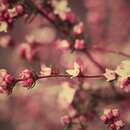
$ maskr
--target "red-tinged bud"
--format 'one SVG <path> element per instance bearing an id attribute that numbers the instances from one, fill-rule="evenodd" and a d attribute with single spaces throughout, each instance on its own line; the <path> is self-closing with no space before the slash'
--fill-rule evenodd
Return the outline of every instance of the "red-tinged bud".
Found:
<path id="1" fill-rule="evenodd" d="M 66 17 L 69 22 L 73 24 L 76 22 L 76 15 L 71 11 L 66 13 Z"/>
<path id="2" fill-rule="evenodd" d="M 86 41 L 82 40 L 77 39 L 75 42 L 75 46 L 74 44 L 75 49 L 76 49 L 80 50 L 85 49 L 85 42 Z"/>
<path id="3" fill-rule="evenodd" d="M 20 77 L 22 81 L 21 82 L 23 87 L 32 88 L 33 84 L 35 84 L 37 77 L 36 75 L 33 71 L 26 69 L 20 73 Z"/>
<path id="4" fill-rule="evenodd" d="M 16 6 L 16 11 L 19 13 L 17 14 L 21 14 L 19 15 L 23 14 L 24 10 L 23 6 L 19 4 L 19 5 Z"/>
<path id="5" fill-rule="evenodd" d="M 10 74 L 8 74 L 6 70 L 2 69 L 0 71 L 0 93 L 4 93 L 9 94 L 11 93 L 15 84 L 15 80 L 16 81 L 14 77 Z"/>
<path id="6" fill-rule="evenodd" d="M 8 74 L 4 77 L 4 81 L 8 84 L 12 84 L 15 80 L 15 79 L 12 75 Z"/>

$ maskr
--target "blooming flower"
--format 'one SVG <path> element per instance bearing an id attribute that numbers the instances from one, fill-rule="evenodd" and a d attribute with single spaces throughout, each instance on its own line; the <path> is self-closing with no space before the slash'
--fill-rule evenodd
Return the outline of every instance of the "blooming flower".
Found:
<path id="1" fill-rule="evenodd" d="M 41 76 L 47 76 L 51 75 L 52 71 L 53 70 L 49 67 L 47 67 L 44 65 L 41 66 L 41 71 L 40 72 Z"/>
<path id="2" fill-rule="evenodd" d="M 118 65 L 115 72 L 121 77 L 124 78 L 126 78 L 130 76 L 130 60 L 124 60 L 126 61 L 122 61 L 120 65 Z"/>
<path id="3" fill-rule="evenodd" d="M 103 73 L 104 77 L 108 80 L 106 81 L 111 81 L 116 79 L 116 75 L 115 71 L 108 69 L 106 69 L 104 75 Z"/>
<path id="4" fill-rule="evenodd" d="M 74 62 L 74 67 L 71 69 L 67 69 L 66 71 L 70 76 L 71 74 L 72 78 L 78 76 L 80 73 L 80 67 L 77 62 Z"/>
<path id="5" fill-rule="evenodd" d="M 66 0 L 62 0 L 60 1 L 54 1 L 53 4 L 54 9 L 54 13 L 59 16 L 62 20 L 65 20 L 66 18 L 67 11 L 68 12 L 72 10 L 68 7 L 68 2 Z"/>

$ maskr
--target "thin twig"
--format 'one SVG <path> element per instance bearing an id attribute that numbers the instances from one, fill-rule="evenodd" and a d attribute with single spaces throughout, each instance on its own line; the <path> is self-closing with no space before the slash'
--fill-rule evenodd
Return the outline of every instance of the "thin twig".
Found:
<path id="1" fill-rule="evenodd" d="M 126 54 L 126 53 L 114 50 L 103 48 L 97 47 L 93 47 L 90 49 L 96 50 L 102 52 L 108 53 L 112 53 L 126 57 L 128 57 L 129 59 L 130 55 L 130 54 Z"/>

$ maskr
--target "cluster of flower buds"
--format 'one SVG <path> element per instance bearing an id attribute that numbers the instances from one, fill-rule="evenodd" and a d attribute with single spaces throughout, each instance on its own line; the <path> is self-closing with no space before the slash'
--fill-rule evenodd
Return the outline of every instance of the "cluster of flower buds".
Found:
<path id="1" fill-rule="evenodd" d="M 60 25 L 57 25 L 59 26 L 61 25 L 65 27 L 62 27 L 63 30 L 62 31 L 66 33 L 68 33 L 68 35 L 71 35 L 73 40 L 60 40 L 56 41 L 57 47 L 58 48 L 63 49 L 67 49 L 71 47 L 73 47 L 70 49 L 80 50 L 84 50 L 86 46 L 84 35 L 85 27 L 84 28 L 84 23 L 77 20 L 75 15 L 71 9 L 68 5 L 68 0 L 53 0 L 48 2 L 48 7 L 50 4 L 50 6 L 52 10 L 52 12 L 51 12 L 55 19 L 53 19 L 55 23 L 60 23 Z"/>
<path id="2" fill-rule="evenodd" d="M 124 127 L 124 123 L 120 118 L 120 114 L 118 109 L 106 109 L 105 108 L 104 113 L 101 117 L 101 119 L 104 123 L 108 125 L 108 127 L 112 130 L 119 130 L 123 128 Z"/>
<path id="3" fill-rule="evenodd" d="M 0 0 L 0 32 L 6 32 L 8 29 L 8 27 L 11 23 L 12 25 L 12 23 L 16 17 L 23 15 L 24 10 L 23 5 L 19 4 L 12 8 L 10 8 L 10 7 L 7 0 L 6 1 L 2 0 L 1 2 Z"/>
<path id="4" fill-rule="evenodd" d="M 61 123 L 65 126 L 69 126 L 75 124 L 75 125 L 80 127 L 76 128 L 76 130 L 80 130 L 81 129 L 82 130 L 82 126 L 81 126 L 82 124 L 85 128 L 85 126 L 87 122 L 86 116 L 79 114 L 75 108 L 71 107 L 68 109 L 68 115 L 66 115 L 62 117 L 61 118 Z"/>
<path id="5" fill-rule="evenodd" d="M 4 93 L 9 94 L 11 93 L 14 86 L 16 82 L 15 78 L 4 69 L 0 69 L 0 93 Z"/>
<path id="6" fill-rule="evenodd" d="M 35 83 L 37 79 L 37 76 L 32 70 L 27 69 L 23 70 L 20 74 L 20 79 L 23 87 L 30 88 L 32 88 Z"/>
<path id="7" fill-rule="evenodd" d="M 22 71 L 19 75 L 19 76 L 18 80 L 17 78 L 14 78 L 14 76 L 10 74 L 4 69 L 0 69 L 0 93 L 12 94 L 11 93 L 16 83 L 19 82 L 21 83 L 22 87 L 31 88 L 35 85 L 36 82 L 39 78 L 34 71 L 30 70 L 31 69 L 26 69 Z M 44 65 L 41 66 L 40 76 L 43 77 L 41 76 L 45 77 L 50 76 L 52 73 L 52 69 L 48 67 L 47 67 Z"/>

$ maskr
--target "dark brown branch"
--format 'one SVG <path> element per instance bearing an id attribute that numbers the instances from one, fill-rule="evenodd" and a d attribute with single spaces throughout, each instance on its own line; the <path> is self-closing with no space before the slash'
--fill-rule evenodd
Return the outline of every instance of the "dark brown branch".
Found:
<path id="1" fill-rule="evenodd" d="M 68 74 L 65 75 L 59 74 L 57 75 L 43 76 L 37 76 L 37 80 L 41 79 L 50 78 L 73 78 L 71 77 L 76 78 L 104 78 L 104 75 L 79 75 L 74 77 L 71 75 L 66 75 Z M 17 79 L 16 82 L 20 82 L 25 80 L 27 79 Z"/>

